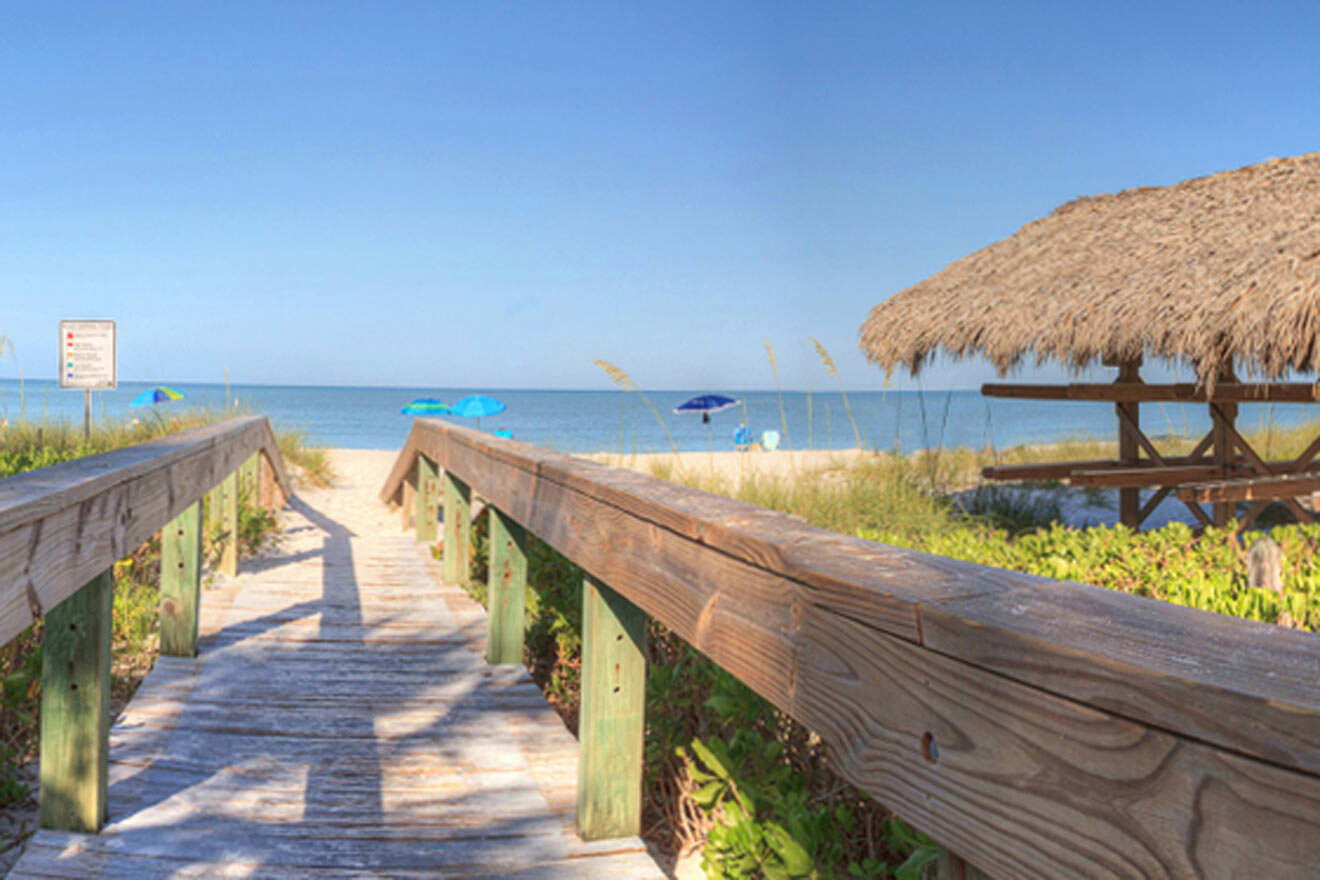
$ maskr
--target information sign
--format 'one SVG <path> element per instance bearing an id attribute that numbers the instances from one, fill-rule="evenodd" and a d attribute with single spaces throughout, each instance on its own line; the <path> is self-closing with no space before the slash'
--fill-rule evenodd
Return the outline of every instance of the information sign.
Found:
<path id="1" fill-rule="evenodd" d="M 116 326 L 113 320 L 66 320 L 59 323 L 60 353 L 59 385 L 65 389 L 98 390 L 113 390 L 117 387 L 116 364 Z"/>

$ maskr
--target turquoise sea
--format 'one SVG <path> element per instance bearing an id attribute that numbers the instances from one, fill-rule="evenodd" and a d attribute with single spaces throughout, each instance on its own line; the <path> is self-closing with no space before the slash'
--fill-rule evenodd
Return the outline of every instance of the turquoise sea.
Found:
<path id="1" fill-rule="evenodd" d="M 269 416 L 275 424 L 303 427 L 314 441 L 333 447 L 392 449 L 401 446 L 412 422 L 398 410 L 415 397 L 430 396 L 451 402 L 471 393 L 486 393 L 507 403 L 505 413 L 479 421 L 481 430 L 508 429 L 519 439 L 564 452 L 660 452 L 671 448 L 655 416 L 638 394 L 618 391 L 571 391 L 523 389 L 359 387 L 233 385 L 228 388 L 229 398 Z M 864 446 L 888 450 L 964 446 L 999 448 L 1082 436 L 1112 436 L 1116 430 L 1112 405 L 1091 403 L 990 400 L 973 391 L 850 392 L 847 396 Z M 734 429 L 745 419 L 755 434 L 772 429 L 784 434 L 777 392 L 713 389 L 646 391 L 679 450 L 731 449 Z M 857 445 L 841 396 L 836 392 L 784 392 L 782 399 L 788 447 L 845 448 Z M 0 419 L 82 421 L 82 392 L 60 390 L 54 380 L 29 380 L 21 385 L 16 379 L 0 379 Z M 1210 424 L 1203 405 L 1149 404 L 1142 407 L 1142 423 L 1152 435 L 1204 431 Z M 95 419 L 150 418 L 150 408 L 129 408 L 129 401 L 150 383 L 123 381 L 117 391 L 92 394 Z M 1243 405 L 1239 422 L 1249 431 L 1268 419 L 1285 425 L 1320 416 L 1311 405 Z M 729 394 L 744 403 L 713 416 L 709 427 L 698 416 L 673 414 L 671 409 L 694 395 L 713 392 Z M 162 413 L 187 406 L 223 407 L 226 399 L 225 385 L 185 383 L 171 386 L 185 393 L 185 400 L 155 407 Z M 455 420 L 477 427 L 475 420 Z"/>

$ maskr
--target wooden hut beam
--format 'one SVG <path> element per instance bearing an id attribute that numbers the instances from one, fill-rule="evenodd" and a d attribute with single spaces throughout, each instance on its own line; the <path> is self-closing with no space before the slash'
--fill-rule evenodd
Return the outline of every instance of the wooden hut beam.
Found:
<path id="1" fill-rule="evenodd" d="M 1146 452 L 1150 459 L 1154 461 L 1158 466 L 1167 466 L 1167 461 L 1158 451 L 1154 445 L 1141 430 L 1137 419 L 1129 409 L 1129 407 L 1135 407 L 1135 404 L 1120 404 L 1116 409 L 1120 426 L 1124 435 Z M 1122 456 L 1120 452 L 1120 461 Z"/>
<path id="2" fill-rule="evenodd" d="M 1113 383 L 1034 384 L 1018 383 L 988 383 L 981 385 L 982 396 L 1003 398 L 1072 401 L 1125 402 L 1243 402 L 1320 403 L 1316 385 L 1308 383 L 1252 383 L 1224 382 L 1216 384 L 1212 394 L 1207 395 L 1204 389 L 1192 383 L 1153 384 L 1120 381 Z"/>
<path id="3" fill-rule="evenodd" d="M 1227 407 L 1212 403 L 1210 407 L 1212 417 L 1233 446 L 1237 447 L 1248 460 L 1254 470 L 1262 477 L 1275 477 L 1275 472 L 1250 446 L 1236 429 Z M 1299 522 L 1315 521 L 1314 515 L 1302 507 L 1293 496 L 1286 495 L 1265 496 L 1277 498 L 1297 517 Z M 1250 528 L 1259 512 L 1263 509 L 1263 505 L 1254 505 L 1241 522 L 1242 529 Z M 1274 481 L 1255 478 L 1248 478 L 1255 481 L 1263 490 L 1274 485 Z M 1253 496 L 1245 496 L 1242 500 L 1258 499 L 1264 497 L 1257 494 Z M 1303 489 L 1295 494 L 1304 494 L 1313 490 Z M 1235 501 L 1221 501 L 1216 504 L 1233 504 Z"/>
<path id="4" fill-rule="evenodd" d="M 1138 527 L 1150 516 L 1159 505 L 1166 498 L 1173 492 L 1176 487 L 1168 485 L 1165 485 L 1152 495 L 1142 507 L 1138 513 Z"/>
<path id="5" fill-rule="evenodd" d="M 1240 501 L 1255 501 L 1288 500 L 1320 490 L 1320 473 L 1302 473 L 1277 475 L 1263 478 L 1256 476 L 1239 479 L 1215 481 L 1185 486 L 1178 489 L 1179 498 L 1201 502 Z"/>
<path id="6" fill-rule="evenodd" d="M 1129 467 L 1095 470 L 1074 470 L 1067 478 L 1070 485 L 1091 488 L 1144 488 L 1214 480 L 1224 476 L 1220 468 L 1211 463 L 1192 465 Z"/>
<path id="7" fill-rule="evenodd" d="M 1140 402 L 1116 402 L 1115 409 L 1119 425 L 1118 448 L 1120 462 L 1130 465 L 1140 462 L 1140 449 L 1145 448 L 1150 458 L 1160 465 L 1165 465 L 1163 459 L 1140 430 Z M 1140 490 L 1132 486 L 1118 489 L 1120 522 L 1134 529 L 1139 528 Z M 1141 384 L 1139 370 L 1142 360 L 1138 359 L 1117 363 L 1118 369 L 1117 383 L 1128 385 Z"/>

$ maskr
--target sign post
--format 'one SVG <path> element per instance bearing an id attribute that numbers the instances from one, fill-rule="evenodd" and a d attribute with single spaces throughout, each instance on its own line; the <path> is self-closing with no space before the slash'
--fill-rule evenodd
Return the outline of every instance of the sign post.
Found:
<path id="1" fill-rule="evenodd" d="M 82 389 L 84 393 L 84 443 L 90 440 L 91 390 L 113 390 L 117 387 L 116 364 L 116 323 L 111 320 L 64 320 L 59 323 L 59 383 L 61 389 Z"/>

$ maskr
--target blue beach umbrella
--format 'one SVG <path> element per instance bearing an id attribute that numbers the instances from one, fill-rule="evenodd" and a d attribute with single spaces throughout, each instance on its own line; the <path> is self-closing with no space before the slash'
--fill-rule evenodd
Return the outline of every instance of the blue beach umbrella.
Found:
<path id="1" fill-rule="evenodd" d="M 451 409 L 451 414 L 457 416 L 477 419 L 477 426 L 480 427 L 480 417 L 495 415 L 504 411 L 507 407 L 502 401 L 485 395 L 471 395 L 456 402 Z"/>
<path id="2" fill-rule="evenodd" d="M 716 394 L 710 394 L 695 397 L 674 408 L 673 412 L 677 414 L 692 413 L 701 413 L 703 423 L 709 423 L 711 414 L 730 408 L 738 404 L 739 400 Z"/>
<path id="3" fill-rule="evenodd" d="M 447 414 L 452 411 L 448 405 L 434 398 L 418 398 L 408 404 L 399 411 L 403 414 L 414 415 L 430 415 Z"/>
<path id="4" fill-rule="evenodd" d="M 134 397 L 128 404 L 132 407 L 148 406 L 163 402 L 167 402 L 183 398 L 184 394 L 172 388 L 164 386 L 155 386 Z"/>

